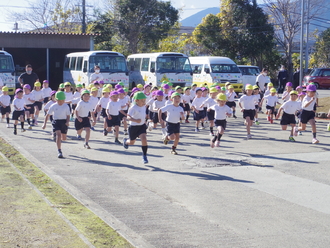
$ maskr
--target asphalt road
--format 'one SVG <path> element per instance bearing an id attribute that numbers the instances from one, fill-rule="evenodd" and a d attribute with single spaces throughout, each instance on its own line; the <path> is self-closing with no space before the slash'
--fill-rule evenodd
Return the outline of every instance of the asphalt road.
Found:
<path id="1" fill-rule="evenodd" d="M 210 149 L 209 142 L 210 138 L 207 129 L 195 134 L 193 124 L 182 124 L 182 133 L 177 156 L 170 154 L 171 143 L 166 146 L 161 143 L 161 130 L 155 130 L 148 134 L 149 156 L 149 165 L 142 164 L 140 141 L 126 151 L 122 146 L 114 144 L 114 138 L 110 133 L 106 138 L 101 134 L 101 123 L 97 123 L 97 131 L 92 133 L 90 142 L 91 150 L 83 149 L 83 142 L 76 139 L 72 121 L 69 133 L 70 139 L 62 145 L 65 159 L 58 159 L 56 147 L 49 134 L 51 124 L 44 130 L 38 127 L 16 136 L 2 123 L 0 127 L 0 134 L 21 152 L 69 192 L 93 211 L 137 247 L 309 247 L 330 247 L 330 133 L 326 131 L 327 122 L 317 121 L 319 144 L 311 144 L 312 136 L 310 128 L 293 142 L 288 141 L 289 131 L 282 131 L 278 121 L 270 125 L 263 114 L 259 126 L 252 127 L 253 139 L 247 141 L 242 116 L 238 113 L 239 119 L 228 118 L 228 127 L 219 148 Z"/>

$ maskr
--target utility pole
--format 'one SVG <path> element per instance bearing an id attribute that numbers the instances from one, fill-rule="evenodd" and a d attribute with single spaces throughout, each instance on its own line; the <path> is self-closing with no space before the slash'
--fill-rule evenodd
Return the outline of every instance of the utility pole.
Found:
<path id="1" fill-rule="evenodd" d="M 86 12 L 86 4 L 85 0 L 82 0 L 82 16 L 83 14 L 82 19 L 82 33 L 86 33 L 86 24 L 85 20 Z"/>
<path id="2" fill-rule="evenodd" d="M 302 85 L 303 76 L 304 72 L 303 63 L 303 51 L 304 33 L 304 20 L 305 4 L 305 0 L 301 0 L 301 29 L 300 46 L 300 66 L 299 81 L 299 85 Z"/>
<path id="3" fill-rule="evenodd" d="M 305 53 L 305 73 L 309 72 L 308 71 L 309 63 L 309 48 L 308 44 L 309 40 L 309 23 L 310 19 L 309 16 L 310 0 L 305 0 L 307 1 L 306 4 L 306 36 Z"/>

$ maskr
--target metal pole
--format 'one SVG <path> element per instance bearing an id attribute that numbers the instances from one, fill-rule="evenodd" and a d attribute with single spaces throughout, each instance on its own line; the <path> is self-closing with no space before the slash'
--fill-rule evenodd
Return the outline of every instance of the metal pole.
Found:
<path id="1" fill-rule="evenodd" d="M 303 75 L 304 72 L 303 67 L 303 51 L 304 33 L 304 20 L 305 4 L 305 0 L 301 0 L 301 29 L 300 46 L 300 66 L 299 81 L 299 85 L 302 85 Z"/>
<path id="2" fill-rule="evenodd" d="M 309 38 L 309 12 L 310 4 L 310 0 L 305 0 L 307 1 L 306 4 L 306 36 L 305 53 L 305 73 L 309 72 L 308 71 L 309 63 L 309 44 L 308 46 Z"/>
<path id="3" fill-rule="evenodd" d="M 49 48 L 47 48 L 46 51 L 46 67 L 47 79 L 49 82 Z"/>
<path id="4" fill-rule="evenodd" d="M 82 33 L 86 33 L 86 25 L 85 21 L 86 9 L 86 5 L 85 0 L 82 0 Z"/>

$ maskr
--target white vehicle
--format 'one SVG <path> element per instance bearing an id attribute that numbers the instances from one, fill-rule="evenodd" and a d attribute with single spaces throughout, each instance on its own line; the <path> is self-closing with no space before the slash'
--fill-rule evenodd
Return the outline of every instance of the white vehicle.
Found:
<path id="1" fill-rule="evenodd" d="M 230 82 L 234 87 L 235 92 L 241 93 L 243 88 L 242 81 L 242 75 L 235 62 L 229 58 L 225 57 L 216 57 L 211 56 L 209 57 L 189 57 L 192 66 L 193 74 L 193 82 L 200 86 L 206 84 L 210 86 L 215 83 L 217 83 L 224 87 L 226 82 Z"/>
<path id="2" fill-rule="evenodd" d="M 90 51 L 86 52 L 78 52 L 67 54 L 65 58 L 63 77 L 63 82 L 70 82 L 76 84 L 85 84 L 86 87 L 91 83 L 90 77 L 94 72 L 94 66 L 97 65 L 100 67 L 100 72 L 104 79 L 104 84 L 110 84 L 114 85 L 120 82 L 124 83 L 125 87 L 128 87 L 128 72 L 127 67 L 126 60 L 123 54 L 117 52 L 109 51 Z"/>
<path id="3" fill-rule="evenodd" d="M 259 67 L 257 66 L 242 65 L 238 65 L 238 67 L 240 70 L 243 76 L 243 84 L 244 86 L 247 84 L 255 85 L 256 83 L 256 79 L 257 77 L 260 73 Z"/>
<path id="4" fill-rule="evenodd" d="M 180 53 L 162 52 L 164 53 L 155 53 L 137 54 L 129 55 L 127 61 L 128 66 L 130 70 L 129 78 L 130 86 L 134 87 L 138 84 L 150 84 L 156 86 L 160 86 L 163 81 L 171 82 L 175 86 L 191 86 L 192 82 L 192 72 L 190 62 L 188 56 Z"/>
<path id="5" fill-rule="evenodd" d="M 15 79 L 14 72 L 15 74 L 15 68 L 13 60 L 12 55 L 7 52 L 3 51 L 0 51 L 0 76 L 1 80 L 3 83 L 3 85 L 8 87 L 9 91 L 9 95 L 14 95 L 15 89 L 16 88 Z"/>

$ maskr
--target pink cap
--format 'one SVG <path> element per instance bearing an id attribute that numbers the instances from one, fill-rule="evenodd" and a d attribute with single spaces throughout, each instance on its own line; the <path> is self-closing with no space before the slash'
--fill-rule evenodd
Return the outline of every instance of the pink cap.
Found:
<path id="1" fill-rule="evenodd" d="M 121 89 L 123 87 L 121 85 L 117 84 L 115 85 L 115 89 Z"/>
<path id="2" fill-rule="evenodd" d="M 145 84 L 144 87 L 144 89 L 148 87 L 152 87 L 151 86 L 150 84 Z"/>
<path id="3" fill-rule="evenodd" d="M 57 91 L 56 90 L 52 90 L 54 91 L 51 91 L 50 96 L 54 95 L 54 93 L 55 95 Z"/>
<path id="4" fill-rule="evenodd" d="M 167 84 L 163 84 L 162 88 L 166 89 L 170 89 L 170 86 Z"/>
<path id="5" fill-rule="evenodd" d="M 109 96 L 118 95 L 118 92 L 116 91 L 113 91 L 109 94 L 111 95 Z"/>
<path id="6" fill-rule="evenodd" d="M 97 83 L 101 84 L 104 84 L 104 81 L 102 80 Z"/>
<path id="7" fill-rule="evenodd" d="M 121 88 L 116 91 L 120 94 L 124 94 L 125 93 L 124 89 Z"/>
<path id="8" fill-rule="evenodd" d="M 300 92 L 302 93 L 298 94 L 298 96 L 305 95 L 306 95 L 306 92 Z"/>
<path id="9" fill-rule="evenodd" d="M 23 87 L 23 88 L 30 89 L 31 91 L 31 86 L 29 84 L 25 84 Z"/>
<path id="10" fill-rule="evenodd" d="M 306 88 L 307 91 L 316 91 L 317 90 L 315 85 L 310 84 L 310 86 L 309 84 Z"/>
<path id="11" fill-rule="evenodd" d="M 164 96 L 164 95 L 163 91 L 159 90 L 157 91 L 156 92 L 156 96 Z"/>
<path id="12" fill-rule="evenodd" d="M 17 90 L 16 88 L 15 94 L 20 93 L 18 92 L 22 92 L 24 91 L 20 88 L 18 88 Z"/>
<path id="13" fill-rule="evenodd" d="M 303 87 L 302 86 L 298 86 L 297 85 L 296 90 L 299 89 L 303 89 Z"/>
<path id="14" fill-rule="evenodd" d="M 49 83 L 49 81 L 48 80 L 44 80 L 43 83 Z"/>
<path id="15" fill-rule="evenodd" d="M 292 87 L 293 86 L 291 82 L 287 82 L 286 85 L 286 87 Z"/>

